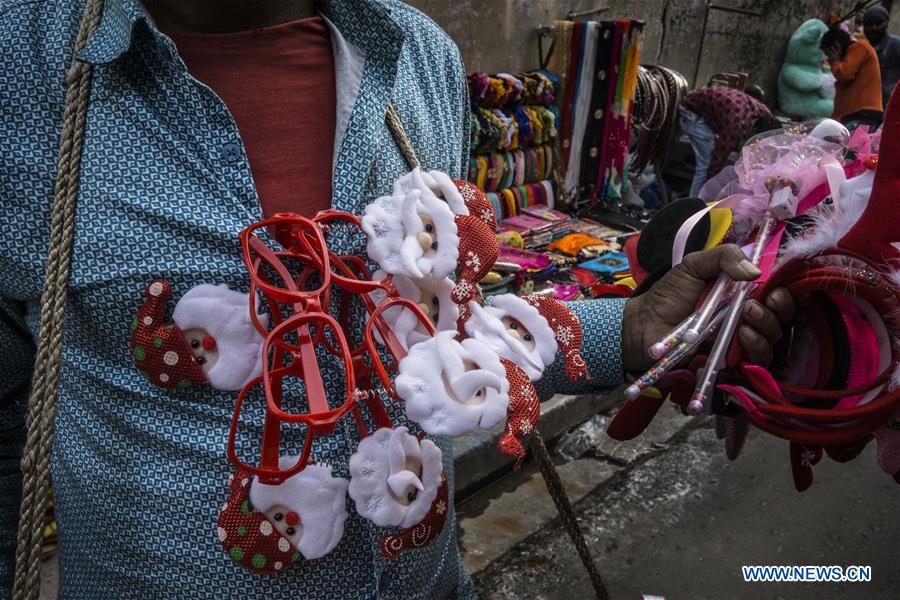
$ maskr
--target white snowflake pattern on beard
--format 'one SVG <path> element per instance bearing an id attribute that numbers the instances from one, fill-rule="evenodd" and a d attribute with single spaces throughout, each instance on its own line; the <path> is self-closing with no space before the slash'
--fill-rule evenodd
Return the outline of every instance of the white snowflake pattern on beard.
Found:
<path id="1" fill-rule="evenodd" d="M 376 238 L 383 238 L 387 236 L 389 232 L 388 226 L 382 221 L 376 221 L 373 225 L 373 230 L 375 234 Z"/>
<path id="2" fill-rule="evenodd" d="M 362 472 L 363 476 L 367 477 L 373 474 L 377 466 L 375 462 L 371 459 L 367 459 L 363 464 Z"/>
<path id="3" fill-rule="evenodd" d="M 399 269 L 402 265 L 401 260 L 401 256 L 399 252 L 394 251 L 389 253 L 387 257 L 384 259 L 385 263 L 385 266 L 392 270 Z"/>

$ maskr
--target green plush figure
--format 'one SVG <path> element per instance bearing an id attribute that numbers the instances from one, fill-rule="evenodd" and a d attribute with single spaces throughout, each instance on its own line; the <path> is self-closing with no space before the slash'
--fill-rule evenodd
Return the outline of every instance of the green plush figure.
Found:
<path id="1" fill-rule="evenodd" d="M 820 19 L 810 19 L 803 23 L 792 35 L 789 41 L 785 60 L 778 79 L 778 93 L 780 109 L 784 112 L 801 118 L 830 117 L 833 111 L 834 79 L 827 67 L 823 69 L 822 62 L 825 56 L 819 47 L 820 40 L 829 27 Z"/>

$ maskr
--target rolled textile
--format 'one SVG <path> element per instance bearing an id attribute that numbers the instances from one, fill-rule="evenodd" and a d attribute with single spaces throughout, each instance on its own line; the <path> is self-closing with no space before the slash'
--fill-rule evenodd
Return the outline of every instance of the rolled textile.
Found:
<path id="1" fill-rule="evenodd" d="M 546 144 L 520 150 L 474 155 L 470 157 L 468 180 L 487 192 L 495 192 L 501 189 L 518 186 L 530 183 L 535 183 L 552 178 L 555 165 L 555 152 L 552 145 Z"/>
<path id="2" fill-rule="evenodd" d="M 554 40 L 552 52 L 548 59 L 547 66 L 548 71 L 557 75 L 558 79 L 558 83 L 557 87 L 560 95 L 566 88 L 569 69 L 571 43 L 573 26 L 573 21 L 554 21 L 553 25 L 554 31 Z"/>
<path id="3" fill-rule="evenodd" d="M 520 214 L 523 208 L 544 204 L 552 208 L 555 204 L 555 195 L 552 181 L 544 180 L 537 183 L 526 184 L 502 189 L 496 192 L 488 192 L 487 195 L 493 205 L 499 221 Z"/>

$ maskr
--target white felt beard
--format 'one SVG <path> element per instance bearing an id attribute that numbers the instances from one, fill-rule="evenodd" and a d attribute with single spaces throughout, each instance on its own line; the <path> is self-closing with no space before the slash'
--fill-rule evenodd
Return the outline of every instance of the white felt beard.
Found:
<path id="1" fill-rule="evenodd" d="M 263 513 L 276 506 L 283 506 L 298 513 L 303 531 L 296 549 L 307 559 L 315 559 L 328 554 L 340 541 L 348 514 L 346 510 L 346 496 L 349 483 L 346 479 L 334 477 L 330 466 L 322 464 L 309 464 L 305 469 L 278 485 L 263 484 L 254 476 L 249 495 L 250 501 L 254 508 Z M 281 457 L 279 462 L 280 468 L 285 470 L 296 464 L 298 457 Z"/>
<path id="2" fill-rule="evenodd" d="M 496 352 L 488 345 L 473 339 L 466 339 L 461 343 L 455 340 L 455 331 L 440 332 L 433 338 L 414 346 L 401 362 L 395 383 L 398 394 L 405 402 L 408 417 L 420 424 L 427 433 L 440 436 L 458 436 L 482 428 L 487 429 L 502 421 L 506 415 L 509 387 L 504 368 Z"/>
<path id="3" fill-rule="evenodd" d="M 191 329 L 202 329 L 214 338 L 218 355 L 217 361 L 207 373 L 210 385 L 216 389 L 234 391 L 242 389 L 247 383 L 262 373 L 262 356 L 261 351 L 264 339 L 251 320 L 249 310 L 249 294 L 230 290 L 226 285 L 201 284 L 191 289 L 180 298 L 173 312 L 173 321 L 183 331 Z M 268 324 L 268 315 L 262 314 L 257 316 L 264 327 Z"/>
<path id="4" fill-rule="evenodd" d="M 469 302 L 470 316 L 465 324 L 466 333 L 473 338 L 488 344 L 502 357 L 507 359 L 519 366 L 533 382 L 540 379 L 545 368 L 554 361 L 558 346 L 553 333 L 543 316 L 536 309 L 528 305 L 525 310 L 514 304 L 525 301 L 513 295 L 503 295 L 494 297 L 492 305 L 484 307 L 475 302 Z M 504 317 L 514 318 L 527 328 L 534 338 L 534 348 L 530 350 L 522 340 L 510 335 L 506 325 L 500 320 Z"/>
<path id="5" fill-rule="evenodd" d="M 439 279 L 445 278 L 455 270 L 458 258 L 459 238 L 453 213 L 445 202 L 427 191 L 413 190 L 406 194 L 380 198 L 366 207 L 361 226 L 368 236 L 367 253 L 385 272 L 418 278 L 429 276 Z M 419 233 L 426 233 L 426 226 L 422 219 L 423 215 L 430 218 L 434 227 L 432 234 L 438 244 L 436 249 L 423 249 L 417 237 Z"/>
<path id="6" fill-rule="evenodd" d="M 396 181 L 394 185 L 394 195 L 402 196 L 413 190 L 431 194 L 446 201 L 453 213 L 457 215 L 465 215 L 470 214 L 459 190 L 448 175 L 442 172 L 434 170 L 426 172 L 416 168 Z"/>
<path id="7" fill-rule="evenodd" d="M 459 312 L 458 306 L 453 302 L 450 295 L 454 286 L 453 282 L 447 278 L 436 280 L 429 278 L 415 279 L 396 274 L 392 279 L 398 292 L 401 296 L 414 302 L 427 304 L 429 311 L 428 315 L 437 331 L 455 330 Z M 432 337 L 410 310 L 398 306 L 385 310 L 382 314 L 403 348 L 407 350 L 414 345 Z M 381 302 L 386 296 L 381 290 L 370 294 L 375 302 Z M 373 275 L 373 280 L 382 281 L 387 276 L 384 271 L 378 270 Z M 383 343 L 376 329 L 375 338 L 378 343 Z M 437 299 L 437 304 L 433 303 L 430 298 Z M 437 319 L 432 318 L 437 311 Z"/>
<path id="8" fill-rule="evenodd" d="M 437 494 L 441 481 L 442 466 L 440 449 L 430 440 L 418 440 L 408 433 L 406 426 L 394 429 L 382 428 L 360 442 L 358 449 L 350 458 L 349 465 L 351 475 L 349 494 L 356 504 L 358 514 L 380 526 L 409 528 L 421 521 L 427 513 Z"/>

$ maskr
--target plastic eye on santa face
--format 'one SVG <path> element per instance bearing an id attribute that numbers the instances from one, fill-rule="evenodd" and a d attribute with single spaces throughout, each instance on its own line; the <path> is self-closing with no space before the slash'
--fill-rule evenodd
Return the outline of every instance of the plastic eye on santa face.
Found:
<path id="1" fill-rule="evenodd" d="M 264 513 L 266 517 L 283 536 L 296 548 L 301 536 L 302 536 L 303 528 L 300 522 L 298 514 L 283 506 L 274 506 Z"/>
<path id="2" fill-rule="evenodd" d="M 424 231 L 419 233 L 418 238 L 423 251 L 429 254 L 429 250 L 435 250 L 439 247 L 436 238 L 435 226 L 431 217 L 420 214 L 420 218 L 423 224 Z"/>
<path id="3" fill-rule="evenodd" d="M 219 355 L 218 351 L 212 337 L 203 329 L 196 328 L 192 329 L 187 329 L 183 332 L 185 339 L 189 341 L 190 346 L 196 362 L 204 372 L 208 372 L 216 365 Z"/>
<path id="4" fill-rule="evenodd" d="M 421 297 L 418 304 L 424 314 L 431 319 L 433 323 L 437 324 L 440 316 L 440 302 L 438 297 L 427 290 L 422 289 L 421 292 Z M 418 322 L 415 329 L 421 333 L 430 335 L 423 323 Z"/>
<path id="5" fill-rule="evenodd" d="M 536 346 L 532 333 L 519 321 L 510 317 L 502 317 L 501 320 L 509 335 L 517 339 L 530 351 L 534 350 Z"/>

